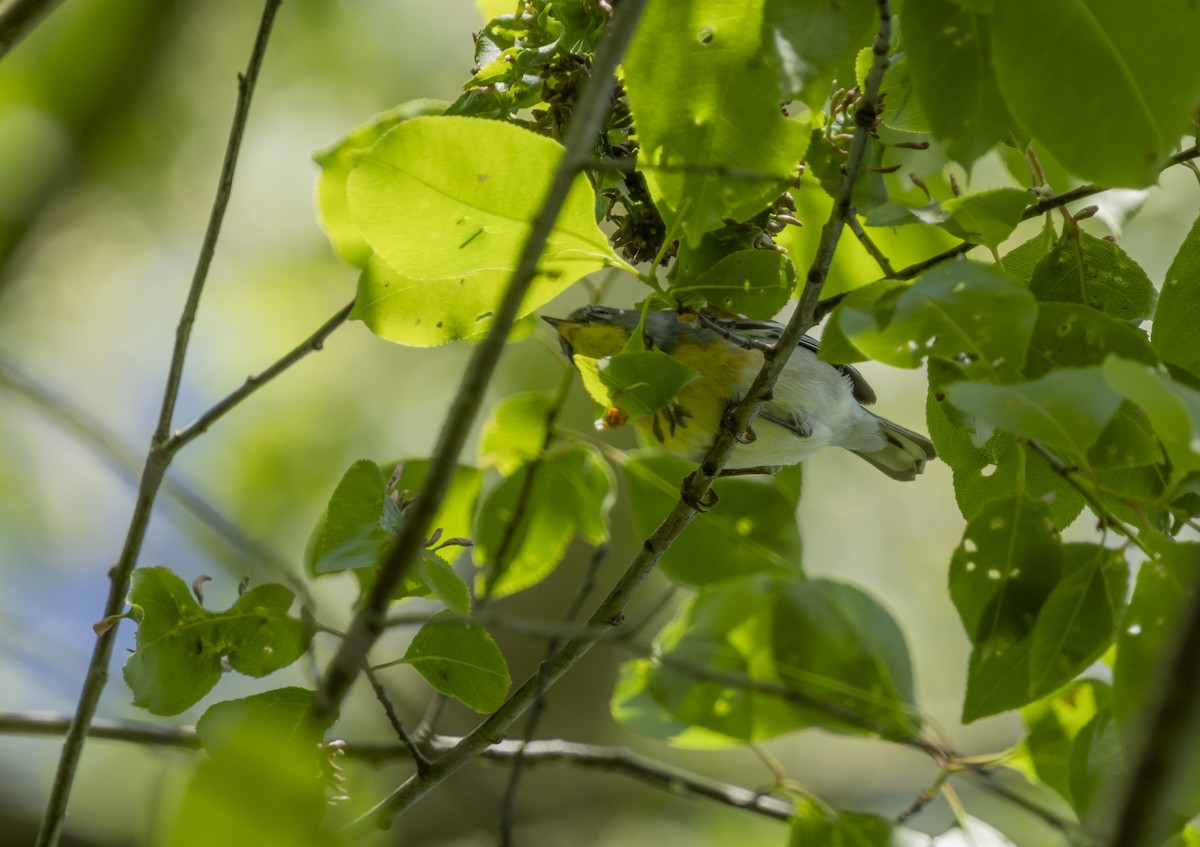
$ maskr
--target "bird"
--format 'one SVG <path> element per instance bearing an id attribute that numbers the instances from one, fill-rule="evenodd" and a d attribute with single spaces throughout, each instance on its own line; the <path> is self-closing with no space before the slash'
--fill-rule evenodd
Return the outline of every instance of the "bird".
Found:
<path id="1" fill-rule="evenodd" d="M 818 359 L 819 341 L 805 335 L 789 358 L 770 396 L 748 430 L 741 435 L 723 474 L 771 473 L 786 465 L 798 464 L 826 446 L 842 447 L 860 457 L 891 478 L 911 482 L 937 454 L 930 439 L 865 409 L 877 399 L 861 372 L 848 365 L 833 365 Z M 648 441 L 699 463 L 709 451 L 728 412 L 740 403 L 764 363 L 764 350 L 773 346 L 785 328 L 782 324 L 735 315 L 668 310 L 646 312 L 644 328 L 645 347 L 658 349 L 698 371 L 699 377 L 682 388 L 666 408 L 630 421 Z M 577 354 L 598 360 L 621 353 L 642 320 L 642 311 L 589 304 L 563 318 L 543 317 L 556 330 L 564 354 L 571 361 Z"/>

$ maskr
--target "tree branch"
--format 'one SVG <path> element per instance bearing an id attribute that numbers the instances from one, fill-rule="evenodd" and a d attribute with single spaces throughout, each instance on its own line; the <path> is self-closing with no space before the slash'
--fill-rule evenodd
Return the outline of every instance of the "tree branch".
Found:
<path id="1" fill-rule="evenodd" d="M 518 741 L 501 741 L 481 753 L 479 758 L 508 763 L 520 756 L 529 765 L 560 764 L 623 775 L 653 786 L 674 795 L 688 794 L 780 821 L 787 821 L 793 812 L 792 805 L 783 800 L 735 785 L 716 781 L 665 765 L 624 748 L 576 743 L 562 740 L 540 740 L 523 744 Z M 137 722 L 96 720 L 89 729 L 89 737 L 194 751 L 201 748 L 194 727 L 148 724 Z M 71 721 L 67 716 L 48 713 L 0 713 L 0 734 L 18 734 L 45 737 L 59 737 L 67 731 Z M 343 748 L 347 757 L 374 763 L 388 762 L 411 757 L 411 748 L 405 744 L 347 743 Z M 433 750 L 443 752 L 450 750 L 463 739 L 450 736 L 437 736 L 432 739 Z"/>
<path id="2" fill-rule="evenodd" d="M 563 140 L 566 149 L 523 247 L 518 263 L 486 337 L 477 345 L 442 428 L 423 487 L 406 514 L 403 529 L 379 569 L 379 573 L 365 598 L 316 693 L 312 717 L 320 726 L 328 726 L 385 625 L 386 610 L 394 590 L 422 548 L 429 526 L 446 490 L 468 432 L 478 412 L 486 388 L 495 369 L 524 295 L 537 272 L 537 263 L 571 186 L 590 160 L 590 149 L 609 106 L 616 68 L 646 0 L 626 0 L 615 11 L 611 33 L 598 50 L 592 72 L 586 82 Z M 470 758 L 442 756 L 422 775 L 413 777 L 425 792 Z M 508 719 L 515 719 L 526 706 L 527 702 Z"/>
<path id="3" fill-rule="evenodd" d="M 239 93 L 217 193 L 195 273 L 181 317 L 157 425 L 144 466 L 130 523 L 119 559 L 110 572 L 110 591 L 101 619 L 117 616 L 122 612 L 132 573 L 136 565 L 156 495 L 171 457 L 170 452 L 165 449 L 190 332 L 228 200 L 237 158 L 252 96 L 273 22 L 280 0 L 267 0 L 245 75 L 239 77 Z M 88 731 L 108 676 L 108 668 L 118 628 L 115 624 L 97 637 L 74 718 L 68 731 L 35 847 L 55 847 L 61 838 L 69 796 Z"/>
<path id="4" fill-rule="evenodd" d="M 1095 184 L 1087 184 L 1060 194 L 1045 198 L 1027 207 L 1021 216 L 1021 221 L 1026 221 L 1072 202 L 1096 195 L 1111 189 Z M 939 264 L 965 254 L 979 245 L 967 242 L 963 242 L 947 250 L 895 272 L 891 278 L 902 280 L 908 280 Z M 1172 155 L 1163 170 L 1175 165 L 1183 164 L 1200 157 L 1200 148 L 1194 145 L 1189 148 Z"/>
<path id="5" fill-rule="evenodd" d="M 9 0 L 0 4 L 0 58 L 4 57 L 18 42 L 41 22 L 44 17 L 62 0 Z"/>
<path id="6" fill-rule="evenodd" d="M 874 59 L 866 84 L 856 130 L 831 218 L 825 227 L 800 305 L 782 336 L 778 354 L 766 360 L 754 384 L 735 414 L 734 425 L 720 433 L 699 470 L 684 483 L 684 496 L 644 545 L 625 573 L 589 619 L 588 629 L 620 623 L 626 602 L 654 568 L 664 552 L 696 515 L 696 508 L 733 452 L 735 435 L 743 432 L 770 390 L 799 339 L 813 325 L 812 314 L 836 246 L 875 115 L 879 87 L 887 64 L 892 20 L 887 0 L 877 0 L 881 27 L 874 45 Z M 425 776 L 413 776 L 363 817 L 375 817 L 381 826 L 389 826 L 391 819 L 491 745 L 546 690 L 550 688 L 589 651 L 599 637 L 586 630 L 569 639 L 557 653 L 510 695 L 503 705 L 453 748 L 435 760 Z M 611 37 L 601 48 L 591 80 L 611 74 L 643 4 L 637 0 L 627 0 L 618 7 Z"/>

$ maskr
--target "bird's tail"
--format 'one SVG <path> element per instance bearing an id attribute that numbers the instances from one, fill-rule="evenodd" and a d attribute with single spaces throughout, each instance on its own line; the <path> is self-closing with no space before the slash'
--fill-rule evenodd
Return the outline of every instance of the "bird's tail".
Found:
<path id="1" fill-rule="evenodd" d="M 888 443 L 882 449 L 870 452 L 862 451 L 852 451 L 893 479 L 904 481 L 910 481 L 923 471 L 926 461 L 936 458 L 936 453 L 930 439 L 872 413 Z"/>

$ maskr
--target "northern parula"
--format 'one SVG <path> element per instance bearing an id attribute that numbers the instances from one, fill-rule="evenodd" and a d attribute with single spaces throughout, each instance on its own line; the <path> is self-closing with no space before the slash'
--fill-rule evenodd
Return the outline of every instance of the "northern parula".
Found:
<path id="1" fill-rule="evenodd" d="M 825 446 L 840 446 L 856 454 L 895 480 L 913 480 L 936 455 L 930 440 L 863 408 L 876 400 L 874 392 L 855 367 L 825 363 L 817 358 L 818 341 L 806 335 L 786 364 L 768 401 L 734 450 L 726 470 L 749 472 L 775 470 L 780 466 L 800 463 Z M 762 346 L 775 342 L 784 328 L 780 323 L 665 310 L 647 313 L 645 325 L 646 344 L 659 349 L 695 369 L 701 376 L 682 388 L 667 409 L 631 421 L 649 441 L 698 462 L 708 451 L 729 408 L 741 401 L 763 364 Z M 570 314 L 566 319 L 544 318 L 557 330 L 565 354 L 570 358 L 576 353 L 596 359 L 620 353 L 641 321 L 641 311 L 589 305 Z"/>

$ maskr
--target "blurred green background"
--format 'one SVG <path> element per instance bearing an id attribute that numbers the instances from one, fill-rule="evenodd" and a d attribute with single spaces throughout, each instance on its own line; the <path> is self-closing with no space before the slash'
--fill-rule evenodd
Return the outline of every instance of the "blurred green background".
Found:
<path id="1" fill-rule="evenodd" d="M 246 0 L 70 0 L 0 62 L 0 711 L 72 711 L 133 500 L 133 481 L 155 420 L 176 323 L 210 207 L 237 90 L 262 7 Z M 248 126 L 232 200 L 194 333 L 175 424 L 182 425 L 295 345 L 353 296 L 355 274 L 336 260 L 314 219 L 312 154 L 376 112 L 418 96 L 453 100 L 472 63 L 471 34 L 484 20 L 472 3 L 288 0 L 278 17 Z M 355 322 L 340 329 L 325 347 L 231 414 L 177 458 L 169 477 L 229 522 L 221 532 L 170 497 L 160 496 L 140 563 L 170 566 L 188 581 L 207 573 L 209 608 L 230 604 L 243 573 L 261 581 L 299 570 L 305 542 L 340 474 L 357 458 L 384 460 L 428 453 L 469 351 L 464 345 L 413 351 L 380 341 Z M 968 646 L 946 592 L 946 566 L 962 530 L 946 467 L 934 463 L 916 484 L 894 484 L 845 453 L 831 451 L 808 462 L 801 514 L 808 570 L 858 583 L 889 606 L 910 639 L 921 705 L 963 753 L 998 751 L 1020 737 L 1017 718 L 1005 715 L 964 728 L 957 724 Z M 751 815 L 644 787 L 614 775 L 543 764 L 528 770 L 517 809 L 521 844 L 784 844 L 784 826 Z M 190 754 L 95 740 L 88 744 L 72 799 L 68 833 L 72 844 L 150 844 L 170 817 L 193 760 Z M 932 764 L 911 750 L 808 732 L 769 745 L 790 775 L 834 805 L 894 814 L 911 803 L 934 776 Z M 716 778 L 754 787 L 769 785 L 770 773 L 750 750 L 679 751 L 630 735 L 608 717 L 608 698 L 622 652 L 601 646 L 553 692 L 539 735 L 631 747 Z M 410 812 L 380 844 L 492 845 L 507 771 L 484 762 L 463 772 Z M 31 841 L 60 750 L 56 740 L 0 736 L 0 843 Z M 1176 168 L 1120 236 L 1124 248 L 1158 281 L 1194 215 L 1187 173 Z M 543 328 L 508 349 L 492 394 L 554 386 L 564 368 Z M 503 602 L 502 611 L 557 621 L 582 577 L 590 552 L 580 546 L 547 584 Z M 924 375 L 867 366 L 883 414 L 920 430 L 924 405 Z M 1035 819 L 962 785 L 967 808 L 1028 844 L 1055 843 Z M 361 685 L 343 713 L 341 733 L 349 740 L 390 740 L 389 728 L 368 689 Z M 265 681 L 231 677 L 177 722 L 190 725 L 212 702 L 287 684 L 312 685 L 298 665 Z M 367 807 L 409 770 L 348 765 L 351 804 Z M 614 544 L 600 574 L 600 591 L 612 583 L 640 544 L 623 501 L 615 511 Z M 356 589 L 348 575 L 315 585 L 321 622 L 338 627 L 347 620 Z M 384 672 L 406 722 L 416 724 L 430 692 L 407 668 Z M 532 672 L 545 647 L 531 638 L 496 632 L 517 680 Z M 106 690 L 99 716 L 143 720 L 117 673 Z M 110 432 L 133 452 L 132 469 L 98 447 L 78 432 Z M 652 611 L 669 586 L 659 577 L 640 593 L 629 618 Z M 577 387 L 566 422 L 587 431 L 594 410 Z M 936 833 L 950 823 L 940 800 L 910 823 Z M 396 632 L 377 648 L 376 661 L 400 657 L 410 633 Z M 456 734 L 472 727 L 470 714 L 451 708 L 443 730 Z M 626 306 L 640 295 L 630 283 L 617 283 L 609 302 Z M 562 315 L 585 299 L 572 291 L 545 310 Z M 117 663 L 132 644 L 133 627 L 121 626 Z M 980 185 L 1000 170 L 996 162 L 977 167 Z M 318 657 L 327 659 L 334 644 L 318 639 Z M 627 432 L 604 437 L 628 447 Z"/>

